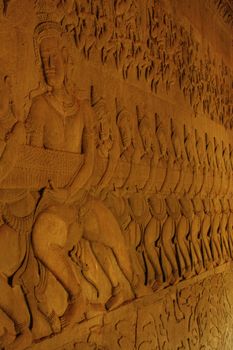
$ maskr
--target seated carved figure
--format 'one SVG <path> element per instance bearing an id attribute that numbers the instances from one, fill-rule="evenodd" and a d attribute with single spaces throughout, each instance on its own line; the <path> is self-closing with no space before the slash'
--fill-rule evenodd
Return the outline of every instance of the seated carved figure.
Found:
<path id="1" fill-rule="evenodd" d="M 68 228 L 76 216 L 76 211 L 74 207 L 62 204 L 67 195 L 75 192 L 84 185 L 92 171 L 94 155 L 92 112 L 86 101 L 79 101 L 70 93 L 67 84 L 67 68 L 68 54 L 60 37 L 60 27 L 55 23 L 47 22 L 38 26 L 35 31 L 35 48 L 43 70 L 43 74 L 46 85 L 47 91 L 33 99 L 29 115 L 26 122 L 28 143 L 35 147 L 42 147 L 53 150 L 72 152 L 81 154 L 83 148 L 85 155 L 84 163 L 75 179 L 65 191 L 45 191 L 40 202 L 36 215 L 36 220 L 32 234 L 32 242 L 35 255 L 59 280 L 69 295 L 69 305 L 64 316 L 64 324 L 69 323 L 72 318 L 78 320 L 83 317 L 84 303 L 79 283 L 74 283 L 77 278 L 72 269 L 71 263 L 64 249 L 67 240 Z"/>
<path id="2" fill-rule="evenodd" d="M 43 147 L 47 149 L 83 154 L 84 158 L 83 164 L 78 169 L 73 179 L 62 189 L 45 189 L 37 209 L 32 236 L 32 242 L 35 255 L 43 264 L 60 282 L 68 294 L 68 306 L 61 320 L 64 326 L 80 321 L 84 316 L 86 308 L 86 302 L 81 289 L 79 279 L 73 269 L 66 247 L 70 226 L 78 220 L 79 208 L 83 209 L 82 217 L 83 233 L 83 238 L 93 242 L 97 242 L 111 248 L 115 255 L 119 265 L 128 281 L 132 281 L 131 263 L 120 228 L 112 214 L 103 204 L 100 200 L 96 200 L 87 195 L 85 189 L 92 174 L 94 165 L 95 149 L 93 111 L 87 101 L 77 99 L 70 88 L 70 82 L 67 73 L 68 54 L 62 41 L 60 28 L 56 23 L 41 23 L 36 29 L 35 36 L 36 49 L 41 65 L 47 91 L 33 99 L 27 122 L 28 143 L 35 147 Z M 116 307 L 120 303 L 135 297 L 132 291 L 126 296 L 123 290 L 117 290 L 108 304 L 109 308 Z M 111 234 L 104 227 L 105 220 L 111 223 Z M 108 276 L 111 274 L 111 266 L 106 267 Z M 98 260 L 102 264 L 101 255 Z"/>

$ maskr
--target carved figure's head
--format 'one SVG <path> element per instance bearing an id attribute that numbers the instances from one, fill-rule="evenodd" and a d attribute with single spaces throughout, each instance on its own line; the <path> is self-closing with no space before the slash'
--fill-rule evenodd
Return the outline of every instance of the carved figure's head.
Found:
<path id="1" fill-rule="evenodd" d="M 161 124 L 158 128 L 156 133 L 158 140 L 160 152 L 160 155 L 162 158 L 166 158 L 167 152 L 168 152 L 167 141 L 165 133 L 162 125 Z"/>
<path id="2" fill-rule="evenodd" d="M 46 22 L 37 26 L 35 30 L 34 37 L 34 44 L 36 56 L 37 60 L 41 67 L 44 79 L 47 85 L 54 89 L 55 88 L 60 88 L 63 84 L 65 79 L 66 73 L 66 67 L 68 59 L 67 51 L 63 41 L 62 32 L 59 24 L 52 22 Z"/>
<path id="3" fill-rule="evenodd" d="M 204 208 L 203 207 L 203 203 L 200 196 L 198 195 L 194 197 L 193 200 L 193 206 L 195 214 L 199 215 L 203 213 Z"/>
<path id="4" fill-rule="evenodd" d="M 134 193 L 129 197 L 128 201 L 132 211 L 135 217 L 145 217 L 146 212 L 148 209 L 147 204 L 144 198 L 141 193 Z"/>
<path id="5" fill-rule="evenodd" d="M 96 140 L 97 146 L 102 156 L 107 157 L 111 148 L 112 148 L 113 143 L 112 134 L 111 121 L 111 117 L 106 105 L 106 104 L 103 98 L 100 98 L 93 106 L 93 107 L 97 117 L 97 134 L 98 140 Z"/>
<path id="6" fill-rule="evenodd" d="M 191 219 L 193 218 L 193 207 L 192 203 L 190 199 L 187 195 L 183 195 L 185 196 L 181 197 L 179 201 L 181 210 L 183 214 L 186 218 Z"/>
<path id="7" fill-rule="evenodd" d="M 130 118 L 129 113 L 125 110 L 123 110 L 118 114 L 117 119 L 117 125 L 119 129 L 120 134 L 122 143 L 124 149 L 127 149 L 130 145 L 132 142 L 132 135 L 130 123 Z"/>
<path id="8" fill-rule="evenodd" d="M 148 200 L 148 202 L 150 206 L 151 212 L 152 210 L 152 215 L 156 217 L 156 218 L 161 217 L 161 218 L 165 216 L 166 214 L 166 210 L 165 201 L 163 197 L 159 193 L 157 194 L 153 194 Z"/>
<path id="9" fill-rule="evenodd" d="M 10 108 L 11 99 L 11 95 L 10 82 L 9 77 L 5 75 L 1 75 L 0 73 L 0 119 L 4 118 L 8 113 Z"/>

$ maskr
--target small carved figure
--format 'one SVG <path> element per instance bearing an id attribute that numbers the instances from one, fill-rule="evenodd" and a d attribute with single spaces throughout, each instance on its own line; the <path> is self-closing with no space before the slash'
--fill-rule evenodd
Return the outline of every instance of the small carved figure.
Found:
<path id="1" fill-rule="evenodd" d="M 223 258 L 225 262 L 229 261 L 230 257 L 230 252 L 228 236 L 227 229 L 228 220 L 230 215 L 229 205 L 227 200 L 225 199 L 227 198 L 223 198 L 219 201 L 221 202 L 222 215 L 220 225 L 220 235 L 222 251 Z"/>
<path id="2" fill-rule="evenodd" d="M 233 258 L 233 201 L 231 197 L 228 201 L 229 205 L 230 212 L 229 213 L 228 221 L 227 225 L 227 229 L 229 240 L 229 246 L 231 258 Z"/>
<path id="3" fill-rule="evenodd" d="M 211 247 L 213 256 L 213 260 L 215 265 L 219 265 L 223 264 L 223 259 L 221 247 L 220 237 L 219 232 L 221 220 L 221 206 L 220 201 L 218 197 L 213 198 L 213 212 L 212 214 L 213 216 L 211 224 Z"/>
<path id="4" fill-rule="evenodd" d="M 204 265 L 206 269 L 209 269 L 213 267 L 213 259 L 210 247 L 210 238 L 209 234 L 211 226 L 211 208 L 210 199 L 206 196 L 203 200 L 204 214 L 201 230 L 202 249 L 203 255 Z"/>
<path id="5" fill-rule="evenodd" d="M 184 185 L 184 182 L 185 172 L 183 171 L 184 157 L 183 151 L 179 134 L 176 126 L 175 125 L 173 120 L 171 118 L 171 132 L 172 152 L 170 168 L 171 167 L 170 181 L 172 184 L 173 188 L 176 193 L 180 193 L 183 189 Z M 177 170 L 179 175 L 177 182 L 174 183 L 174 179 L 172 179 L 172 171 L 173 169 Z"/>
<path id="6" fill-rule="evenodd" d="M 178 283 L 179 279 L 179 272 L 177 259 L 175 243 L 174 241 L 176 233 L 176 227 L 178 222 L 180 218 L 180 210 L 178 202 L 172 193 L 165 199 L 167 212 L 168 215 L 163 226 L 161 234 L 162 252 L 162 264 L 165 277 L 165 282 L 171 284 Z"/>
<path id="7" fill-rule="evenodd" d="M 144 236 L 145 248 L 149 261 L 153 269 L 152 270 L 148 268 L 148 277 L 149 283 L 153 288 L 157 289 L 157 286 L 161 287 L 165 286 L 163 285 L 164 279 L 163 272 L 161 264 L 161 238 L 162 228 L 165 221 L 167 215 L 166 210 L 165 199 L 158 194 L 156 194 L 151 196 L 148 200 L 152 216 L 152 217 L 147 226 L 145 232 Z"/>
<path id="8" fill-rule="evenodd" d="M 160 155 L 159 156 L 159 162 L 161 162 L 166 166 L 168 162 L 169 158 L 168 148 L 168 144 L 166 135 L 165 131 L 164 126 L 160 120 L 158 115 L 157 114 L 155 115 L 156 121 L 156 135 L 158 139 Z"/>
<path id="9" fill-rule="evenodd" d="M 146 272 L 147 270 L 145 259 L 146 259 L 145 254 L 145 236 L 146 228 L 150 219 L 150 215 L 148 206 L 145 198 L 143 192 L 135 192 L 137 193 L 130 194 L 128 199 L 129 211 L 131 215 L 131 221 L 128 227 L 127 237 L 134 252 L 132 250 L 131 258 L 133 262 L 134 270 L 134 275 L 139 279 L 134 282 L 134 288 L 137 295 L 140 296 L 151 293 L 151 284 L 148 285 L 148 281 Z M 147 287 L 144 285 L 147 284 Z"/>
<path id="10" fill-rule="evenodd" d="M 119 145 L 119 141 L 118 134 L 112 125 L 111 120 L 110 114 L 106 105 L 106 101 L 102 98 L 92 101 L 93 108 L 97 117 L 96 128 L 97 139 L 96 142 L 96 148 L 97 148 L 95 165 L 93 173 L 92 179 L 90 180 L 92 185 L 97 185 L 98 192 L 107 187 L 110 183 L 112 179 L 119 160 L 120 152 Z"/>
<path id="11" fill-rule="evenodd" d="M 127 112 L 123 110 L 118 114 L 117 119 L 117 127 L 118 125 L 121 141 L 121 159 L 125 158 L 129 163 L 134 153 L 133 137 L 132 132 L 132 128 L 130 122 L 130 116 Z"/>
<path id="12" fill-rule="evenodd" d="M 181 270 L 181 274 L 185 279 L 193 276 L 194 272 L 192 268 L 191 257 L 190 245 L 191 237 L 190 233 L 191 229 L 191 225 L 193 218 L 193 210 L 191 201 L 186 195 L 180 198 L 181 216 L 178 223 L 176 231 L 177 245 L 179 260 Z"/>
<path id="13" fill-rule="evenodd" d="M 155 179 L 159 156 L 159 147 L 157 138 L 153 132 L 153 127 L 151 122 L 149 118 L 146 114 L 139 110 L 139 107 L 137 107 L 138 125 L 139 134 L 142 142 L 143 150 L 142 161 L 145 162 L 145 166 L 149 166 L 149 174 L 147 179 L 143 188 L 146 191 L 152 191 L 155 187 Z"/>
<path id="14" fill-rule="evenodd" d="M 201 273 L 205 270 L 204 265 L 202 253 L 202 246 L 201 235 L 203 216 L 204 216 L 202 200 L 198 194 L 197 196 L 193 198 L 194 217 L 191 224 L 191 233 L 190 231 L 191 239 L 191 250 L 192 260 L 195 270 L 197 274 Z"/>

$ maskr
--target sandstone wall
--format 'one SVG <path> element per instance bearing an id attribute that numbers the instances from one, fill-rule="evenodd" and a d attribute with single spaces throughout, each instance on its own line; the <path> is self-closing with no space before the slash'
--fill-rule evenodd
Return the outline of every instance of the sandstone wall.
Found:
<path id="1" fill-rule="evenodd" d="M 232 328 L 233 190 L 233 148 L 232 43 L 233 9 L 230 0 L 115 0 L 12 0 L 1 2 L 0 9 L 0 263 L 0 350 L 41 349 L 114 349 L 175 349 L 232 349 Z"/>

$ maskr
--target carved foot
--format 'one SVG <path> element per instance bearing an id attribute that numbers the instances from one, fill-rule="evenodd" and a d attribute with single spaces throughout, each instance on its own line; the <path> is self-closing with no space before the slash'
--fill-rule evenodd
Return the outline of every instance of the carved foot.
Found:
<path id="1" fill-rule="evenodd" d="M 169 284 L 168 282 L 161 282 L 156 280 L 152 283 L 151 287 L 154 293 L 155 292 L 161 290 L 167 287 Z"/>
<path id="2" fill-rule="evenodd" d="M 103 304 L 97 303 L 90 303 L 87 308 L 86 315 L 87 319 L 90 319 L 100 314 L 101 314 L 106 311 L 105 306 Z"/>
<path id="3" fill-rule="evenodd" d="M 194 270 L 192 269 L 191 271 L 190 268 L 186 269 L 188 270 L 183 274 L 184 279 L 188 279 L 194 277 L 196 274 Z"/>
<path id="4" fill-rule="evenodd" d="M 225 262 L 223 258 L 221 258 L 219 262 L 219 265 L 223 265 Z"/>
<path id="5" fill-rule="evenodd" d="M 221 257 L 220 257 L 213 263 L 215 264 L 216 263 L 215 267 L 222 265 L 225 263 L 223 258 Z"/>
<path id="6" fill-rule="evenodd" d="M 81 293 L 76 296 L 72 296 L 69 301 L 67 308 L 64 314 L 61 318 L 61 324 L 62 328 L 64 328 L 75 323 L 78 323 L 85 319 L 86 303 Z"/>
<path id="7" fill-rule="evenodd" d="M 61 325 L 61 321 L 59 317 L 58 317 L 54 311 L 50 315 L 46 317 L 48 321 L 53 332 L 54 333 L 56 334 L 61 332 L 62 327 Z"/>
<path id="8" fill-rule="evenodd" d="M 5 347 L 5 350 L 24 350 L 31 345 L 32 341 L 32 335 L 29 329 L 25 329 L 25 330 L 21 332 L 11 344 Z"/>
<path id="9" fill-rule="evenodd" d="M 225 262 L 229 262 L 231 260 L 230 257 L 231 256 L 226 255 L 223 257 Z"/>
<path id="10" fill-rule="evenodd" d="M 140 297 L 152 294 L 154 290 L 153 289 L 152 285 L 147 285 L 147 286 L 143 284 L 141 284 L 137 285 L 134 289 L 135 291 L 135 295 L 138 297 Z"/>
<path id="11" fill-rule="evenodd" d="M 7 331 L 6 333 L 1 336 L 0 337 L 0 349 L 4 348 L 8 345 L 14 342 L 15 338 L 16 338 L 16 334 L 14 333 L 10 333 Z"/>
<path id="12" fill-rule="evenodd" d="M 133 293 L 129 289 L 128 292 L 123 290 L 121 287 L 118 286 L 113 288 L 113 294 L 106 303 L 105 306 L 107 310 L 112 310 L 118 307 L 127 302 L 132 301 L 135 297 Z"/>
<path id="13" fill-rule="evenodd" d="M 213 268 L 217 266 L 217 263 L 212 261 L 206 261 L 205 264 L 207 270 L 213 269 Z"/>
<path id="14" fill-rule="evenodd" d="M 183 278 L 179 276 L 178 271 L 173 272 L 167 279 L 166 282 L 167 283 L 170 285 L 175 285 L 181 281 L 182 279 Z"/>
<path id="15" fill-rule="evenodd" d="M 196 273 L 199 274 L 200 274 L 206 271 L 205 267 L 201 264 L 198 264 L 195 268 Z"/>

